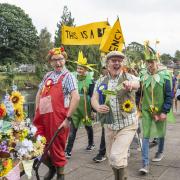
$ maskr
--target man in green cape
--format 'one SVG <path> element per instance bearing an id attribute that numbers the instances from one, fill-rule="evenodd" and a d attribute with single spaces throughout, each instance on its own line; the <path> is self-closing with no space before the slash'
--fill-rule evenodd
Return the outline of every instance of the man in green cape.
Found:
<path id="1" fill-rule="evenodd" d="M 86 148 L 87 151 L 92 151 L 95 147 L 94 142 L 94 138 L 92 125 L 92 121 L 90 118 L 91 114 L 91 110 L 90 97 L 93 91 L 93 86 L 94 88 L 93 81 L 93 72 L 88 72 L 88 69 L 93 70 L 95 70 L 91 67 L 95 65 L 87 63 L 87 60 L 84 56 L 83 58 L 83 54 L 80 50 L 78 57 L 78 60 L 74 63 L 77 63 L 77 70 L 74 74 L 78 82 L 78 91 L 80 95 L 80 100 L 78 108 L 77 108 L 72 117 L 72 120 L 70 128 L 70 134 L 68 140 L 68 142 L 66 148 L 66 158 L 70 159 L 72 150 L 76 136 L 77 131 L 81 124 L 83 123 L 87 132 L 88 138 L 88 145 Z"/>

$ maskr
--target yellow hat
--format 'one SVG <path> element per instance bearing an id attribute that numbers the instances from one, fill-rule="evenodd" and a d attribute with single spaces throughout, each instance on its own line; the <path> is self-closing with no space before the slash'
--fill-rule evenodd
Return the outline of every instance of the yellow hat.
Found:
<path id="1" fill-rule="evenodd" d="M 77 65 L 85 67 L 93 71 L 94 70 L 96 70 L 90 66 L 96 66 L 96 64 L 88 64 L 87 62 L 87 58 L 85 57 L 83 57 L 83 52 L 81 51 L 79 51 L 78 56 L 78 60 L 74 62 L 78 64 Z"/>

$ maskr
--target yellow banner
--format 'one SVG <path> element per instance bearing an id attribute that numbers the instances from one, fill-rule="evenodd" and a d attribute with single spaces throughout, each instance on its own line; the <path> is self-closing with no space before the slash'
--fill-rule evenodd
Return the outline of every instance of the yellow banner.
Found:
<path id="1" fill-rule="evenodd" d="M 82 26 L 72 27 L 66 26 L 62 26 L 62 44 L 67 45 L 97 45 L 101 43 L 102 37 L 104 33 L 106 28 L 109 26 L 107 22 L 94 22 L 96 23 L 87 24 Z"/>
<path id="2" fill-rule="evenodd" d="M 107 28 L 103 37 L 102 40 L 100 47 L 100 51 L 108 53 L 108 52 L 113 51 L 122 51 L 123 46 L 125 41 L 124 40 L 123 34 L 122 31 L 120 24 L 119 17 L 112 28 Z"/>

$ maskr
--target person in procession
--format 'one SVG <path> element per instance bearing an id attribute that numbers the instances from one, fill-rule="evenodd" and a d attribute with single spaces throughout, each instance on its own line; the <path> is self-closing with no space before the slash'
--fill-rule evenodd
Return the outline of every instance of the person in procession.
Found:
<path id="1" fill-rule="evenodd" d="M 83 55 L 82 51 L 80 51 L 78 56 L 78 60 L 74 63 L 77 63 L 77 72 L 74 73 L 78 83 L 78 89 L 80 96 L 80 102 L 78 107 L 74 113 L 72 117 L 72 122 L 70 126 L 70 134 L 68 140 L 68 142 L 66 148 L 66 157 L 70 159 L 72 150 L 76 136 L 77 131 L 80 126 L 80 125 L 84 124 L 88 137 L 88 145 L 86 148 L 87 151 L 91 151 L 95 148 L 94 141 L 93 129 L 92 124 L 92 120 L 90 119 L 91 115 L 92 108 L 91 107 L 90 98 L 92 95 L 93 90 L 94 86 L 93 79 L 93 72 L 89 72 L 88 70 L 93 70 L 92 66 L 94 65 L 92 64 L 88 64 L 86 59 Z"/>
<path id="2" fill-rule="evenodd" d="M 136 131 L 137 127 L 138 127 L 137 114 L 135 103 L 135 92 L 139 87 L 139 83 L 138 79 L 134 76 L 127 73 L 122 70 L 123 62 L 125 58 L 124 54 L 118 51 L 112 51 L 107 54 L 106 59 L 106 65 L 109 73 L 105 76 L 97 81 L 91 101 L 93 107 L 98 113 L 99 118 L 104 125 L 106 134 L 106 142 L 107 154 L 109 161 L 110 165 L 114 172 L 115 180 L 124 180 L 128 178 L 127 174 L 128 158 L 128 150 Z M 104 101 L 104 104 L 99 103 Z"/>
<path id="3" fill-rule="evenodd" d="M 159 63 L 155 53 L 146 43 L 144 47 L 145 51 L 146 68 L 141 71 L 140 76 L 141 88 L 142 94 L 142 102 L 141 106 L 142 116 L 143 140 L 142 149 L 142 167 L 139 171 L 143 174 L 147 174 L 149 171 L 149 138 L 158 138 L 158 149 L 152 161 L 156 162 L 160 161 L 163 157 L 164 145 L 164 136 L 165 138 L 167 120 L 175 121 L 171 110 L 172 104 L 172 90 L 170 81 L 171 77 L 169 72 L 168 72 L 166 67 L 163 66 Z"/>
<path id="4" fill-rule="evenodd" d="M 105 157 L 106 153 L 106 149 L 105 136 L 105 130 L 104 125 L 105 124 L 101 123 L 102 131 L 101 135 L 101 139 L 98 153 L 93 159 L 94 162 L 99 163 L 106 160 L 106 155 Z M 105 64 L 102 68 L 102 74 L 101 72 L 100 78 L 101 78 L 106 75 L 108 74 L 108 72 L 106 67 Z"/>
<path id="5" fill-rule="evenodd" d="M 70 123 L 70 118 L 77 107 L 79 102 L 79 97 L 76 80 L 74 76 L 66 69 L 65 64 L 67 59 L 67 55 L 63 47 L 59 48 L 54 48 L 48 52 L 48 60 L 50 64 L 54 70 L 46 74 L 43 79 L 39 86 L 39 89 L 36 96 L 36 109 L 35 116 L 33 122 L 37 129 L 37 134 L 35 135 L 40 135 L 45 136 L 48 144 L 56 131 L 58 127 L 62 127 L 60 132 L 54 141 L 48 153 L 44 162 L 49 168 L 49 172 L 45 175 L 44 179 L 49 180 L 53 178 L 57 171 L 57 180 L 64 180 L 64 167 L 66 163 L 66 158 L 64 153 L 66 142 L 68 136 Z"/>

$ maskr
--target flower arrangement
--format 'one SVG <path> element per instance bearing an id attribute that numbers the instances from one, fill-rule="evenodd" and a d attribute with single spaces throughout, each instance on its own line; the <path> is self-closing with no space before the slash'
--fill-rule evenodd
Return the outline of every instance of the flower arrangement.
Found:
<path id="1" fill-rule="evenodd" d="M 26 113 L 24 112 L 23 105 L 25 101 L 23 95 L 19 92 L 15 86 L 14 85 L 12 93 L 10 94 L 6 93 L 6 94 L 3 100 L 0 104 L 0 177 L 4 176 L 5 175 L 14 167 L 13 165 L 13 161 L 20 160 L 29 160 L 37 157 L 43 154 L 44 149 L 46 142 L 46 141 L 45 137 L 39 136 L 35 136 L 37 130 L 35 126 L 33 126 L 30 119 L 26 117 Z"/>

